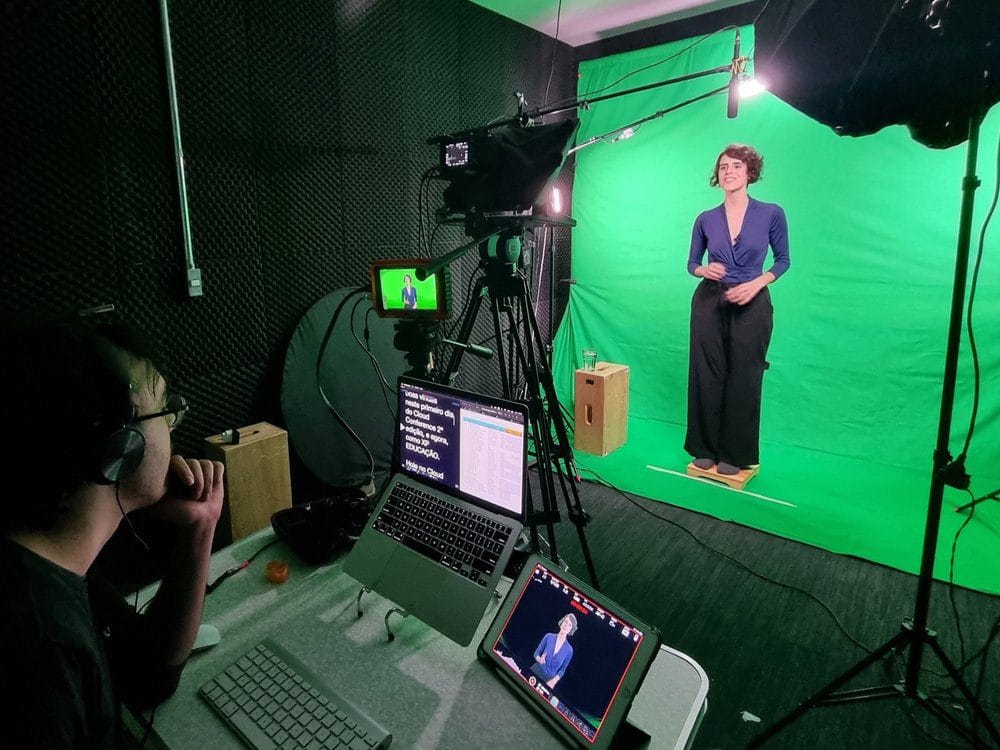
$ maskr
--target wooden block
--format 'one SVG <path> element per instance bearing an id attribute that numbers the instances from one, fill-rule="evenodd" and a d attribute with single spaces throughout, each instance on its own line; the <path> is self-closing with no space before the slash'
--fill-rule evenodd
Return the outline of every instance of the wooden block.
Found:
<path id="1" fill-rule="evenodd" d="M 699 477 L 723 483 L 734 489 L 740 490 L 744 489 L 748 482 L 759 473 L 759 465 L 744 469 L 734 475 L 729 475 L 719 474 L 714 465 L 710 468 L 706 470 L 700 469 L 692 463 L 688 463 L 686 473 L 690 476 Z"/>
<path id="2" fill-rule="evenodd" d="M 228 443 L 222 434 L 206 438 L 206 457 L 223 462 L 226 468 L 224 477 L 228 514 L 233 542 L 269 526 L 272 513 L 292 506 L 287 431 L 265 422 L 239 428 L 240 440 L 237 444 Z"/>
<path id="3" fill-rule="evenodd" d="M 629 387 L 630 370 L 626 365 L 598 362 L 594 371 L 580 369 L 575 371 L 574 394 L 574 446 L 577 450 L 601 456 L 606 455 L 623 445 L 627 438 Z"/>

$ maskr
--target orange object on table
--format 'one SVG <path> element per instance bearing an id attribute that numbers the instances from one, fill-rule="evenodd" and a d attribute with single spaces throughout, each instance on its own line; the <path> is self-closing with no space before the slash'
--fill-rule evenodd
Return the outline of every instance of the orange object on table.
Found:
<path id="1" fill-rule="evenodd" d="M 265 567 L 265 578 L 272 583 L 279 584 L 286 582 L 289 576 L 289 568 L 288 564 L 280 560 L 270 560 Z"/>

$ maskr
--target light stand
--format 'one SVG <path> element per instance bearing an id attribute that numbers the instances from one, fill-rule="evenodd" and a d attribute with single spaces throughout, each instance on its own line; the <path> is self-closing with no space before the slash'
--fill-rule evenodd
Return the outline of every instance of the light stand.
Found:
<path id="1" fill-rule="evenodd" d="M 793 711 L 766 729 L 749 743 L 749 747 L 758 747 L 813 708 L 873 699 L 902 698 L 915 701 L 977 749 L 991 747 L 919 689 L 920 670 L 925 646 L 935 654 L 996 746 L 1000 747 L 1000 733 L 966 684 L 957 668 L 949 659 L 937 641 L 935 632 L 928 628 L 928 613 L 945 484 L 967 485 L 968 479 L 961 464 L 963 457 L 954 463 L 948 450 L 960 341 L 974 197 L 974 192 L 980 184 L 975 174 L 978 146 L 980 117 L 974 112 L 969 120 L 968 149 L 961 207 L 955 272 L 937 441 L 934 456 L 922 556 L 913 621 L 904 621 L 898 634 L 803 702 Z M 893 651 L 907 647 L 905 678 L 899 683 L 837 692 L 849 681 Z"/>

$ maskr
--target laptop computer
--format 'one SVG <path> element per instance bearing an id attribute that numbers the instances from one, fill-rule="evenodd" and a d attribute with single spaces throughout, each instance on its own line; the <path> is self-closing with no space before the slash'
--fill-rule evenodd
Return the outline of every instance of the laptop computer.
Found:
<path id="1" fill-rule="evenodd" d="M 469 645 L 518 540 L 525 518 L 526 474 L 529 419 L 526 405 L 401 376 L 398 382 L 398 405 L 391 479 L 343 566 L 346 573 L 462 646 Z"/>
<path id="2" fill-rule="evenodd" d="M 574 746 L 594 749 L 643 747 L 650 738 L 625 720 L 634 697 L 660 647 L 661 633 L 592 587 L 536 553 L 530 555 L 478 648 L 479 657 L 493 667 L 495 673 Z"/>

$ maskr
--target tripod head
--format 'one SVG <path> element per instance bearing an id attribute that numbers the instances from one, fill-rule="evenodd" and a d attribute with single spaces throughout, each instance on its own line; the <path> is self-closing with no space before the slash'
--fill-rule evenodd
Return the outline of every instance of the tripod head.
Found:
<path id="1" fill-rule="evenodd" d="M 525 263 L 524 246 L 524 227 L 512 227 L 502 230 L 485 242 L 481 243 L 479 248 L 482 265 L 486 270 L 487 279 L 494 275 L 505 276 L 515 276 Z"/>
<path id="2" fill-rule="evenodd" d="M 393 340 L 393 344 L 396 349 L 404 353 L 404 358 L 411 368 L 405 374 L 423 379 L 427 379 L 433 367 L 431 354 L 435 348 L 441 344 L 443 339 L 440 328 L 440 321 L 423 319 L 401 319 L 394 324 L 395 333 Z"/>

